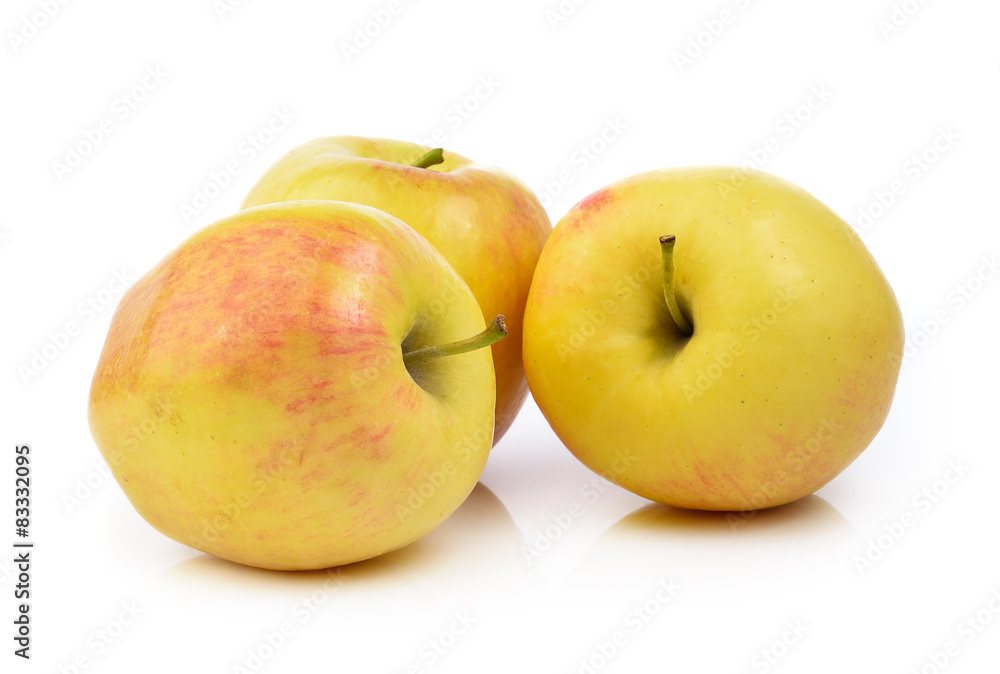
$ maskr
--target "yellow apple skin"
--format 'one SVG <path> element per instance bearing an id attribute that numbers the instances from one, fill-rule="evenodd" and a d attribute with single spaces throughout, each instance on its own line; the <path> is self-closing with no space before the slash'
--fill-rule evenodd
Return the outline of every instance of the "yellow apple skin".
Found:
<path id="1" fill-rule="evenodd" d="M 228 560 L 269 569 L 318 569 L 370 558 L 402 546 L 429 532 L 455 510 L 474 488 L 491 448 L 495 391 L 490 349 L 442 358 L 406 370 L 401 350 L 465 339 L 485 328 L 480 309 L 468 288 L 436 250 L 405 224 L 370 207 L 314 200 L 247 209 L 196 232 L 130 288 L 117 308 L 93 380 L 88 407 L 91 432 L 115 477 L 139 514 L 158 530 L 177 541 Z M 445 310 L 438 310 L 434 302 L 445 289 L 454 297 Z"/>
<path id="2" fill-rule="evenodd" d="M 900 310 L 890 286 L 861 240 L 843 220 L 805 191 L 772 175 L 730 168 L 706 167 L 655 171 L 622 180 L 583 199 L 556 226 L 538 263 L 525 314 L 524 361 L 531 392 L 556 434 L 579 460 L 611 481 L 649 499 L 674 506 L 710 510 L 752 510 L 790 502 L 816 491 L 849 465 L 870 443 L 888 415 L 901 363 L 904 335 Z M 674 234 L 675 289 L 681 311 L 693 323 L 693 335 L 685 338 L 669 315 L 664 297 L 659 236 Z"/>
<path id="3" fill-rule="evenodd" d="M 487 321 L 499 314 L 505 315 L 509 336 L 492 346 L 497 386 L 495 443 L 500 440 L 515 418 L 528 393 L 521 359 L 522 315 L 535 266 L 551 227 L 550 219 L 533 193 L 522 182 L 497 168 L 481 165 L 446 150 L 443 163 L 426 169 L 409 166 L 431 148 L 412 143 L 386 139 L 341 136 L 316 139 L 294 148 L 266 171 L 244 200 L 243 207 L 299 199 L 329 199 L 370 205 L 398 217 L 424 236 L 440 251 L 471 288 Z"/>

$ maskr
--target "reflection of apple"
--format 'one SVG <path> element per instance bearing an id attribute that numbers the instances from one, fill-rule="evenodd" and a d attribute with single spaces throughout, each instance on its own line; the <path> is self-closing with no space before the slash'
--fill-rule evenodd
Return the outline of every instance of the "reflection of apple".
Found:
<path id="1" fill-rule="evenodd" d="M 269 169 L 246 197 L 243 207 L 300 199 L 329 199 L 370 205 L 402 219 L 436 246 L 472 290 L 487 320 L 500 313 L 506 317 L 510 336 L 493 347 L 497 392 L 495 441 L 499 441 L 512 422 L 528 393 L 521 358 L 521 318 L 535 264 L 552 225 L 534 194 L 516 178 L 496 168 L 480 165 L 456 154 L 401 141 L 352 137 L 329 137 L 308 142 L 290 151 Z"/>
<path id="2" fill-rule="evenodd" d="M 429 532 L 459 506 L 475 486 L 491 447 L 495 392 L 490 350 L 482 348 L 501 334 L 497 324 L 470 341 L 484 327 L 480 308 L 464 283 L 435 249 L 401 221 L 366 206 L 320 201 L 279 204 L 246 210 L 197 232 L 138 281 L 123 298 L 115 314 L 92 384 L 89 413 L 93 435 L 120 485 L 140 514 L 163 534 L 203 551 L 244 564 L 277 569 L 323 568 L 369 558 L 400 547 Z M 442 295 L 452 299 L 444 311 L 439 303 Z"/>
<path id="3" fill-rule="evenodd" d="M 900 366 L 903 343 L 902 317 L 890 286 L 862 242 L 846 223 L 805 191 L 762 172 L 748 172 L 735 182 L 733 169 L 697 168 L 651 172 L 625 179 L 582 200 L 557 225 L 538 264 L 525 313 L 524 363 L 534 399 L 560 438 L 584 464 L 633 492 L 665 504 L 712 510 L 748 510 L 787 503 L 817 490 L 849 465 L 876 435 L 889 410 Z"/>
<path id="4" fill-rule="evenodd" d="M 267 639 L 249 643 L 244 625 L 218 620 L 218 611 L 190 611 L 190 597 L 196 596 L 199 606 L 223 606 L 229 615 L 246 610 L 252 616 L 269 615 L 275 628 L 288 621 L 295 633 L 337 634 L 337 646 L 331 670 L 353 672 L 409 672 L 480 671 L 473 660 L 482 655 L 474 646 L 485 632 L 518 634 L 539 594 L 520 556 L 521 533 L 501 500 L 481 481 L 457 510 L 434 531 L 402 549 L 361 562 L 323 570 L 277 573 L 231 563 L 209 555 L 195 555 L 164 570 L 144 591 L 144 598 L 159 608 L 150 615 L 150 625 L 135 637 L 142 641 L 161 620 L 166 628 L 182 612 L 186 628 L 193 634 L 211 635 L 212 648 L 201 654 L 214 666 L 217 654 L 243 664 L 234 668 L 231 661 L 220 661 L 217 667 L 200 666 L 201 671 L 268 672 L 260 661 L 286 672 L 315 672 L 316 651 L 298 647 L 282 650 L 280 665 L 268 658 Z M 506 656 L 513 671 L 521 653 L 514 649 Z M 464 615 L 473 626 L 462 624 L 452 633 L 455 617 Z M 454 644 L 455 648 L 442 659 L 442 651 Z M 499 652 L 491 659 L 507 664 Z M 257 661 L 247 657 L 248 646 Z M 447 666 L 434 667 L 447 659 Z"/>
<path id="5" fill-rule="evenodd" d="M 711 601 L 780 595 L 775 589 L 786 588 L 791 576 L 803 587 L 840 583 L 855 584 L 853 569 L 843 551 L 856 544 L 857 533 L 837 509 L 818 495 L 810 495 L 789 504 L 750 513 L 713 512 L 676 508 L 655 503 L 637 509 L 603 531 L 577 567 L 578 583 L 594 584 L 596 599 L 633 594 L 667 574 L 687 585 L 697 587 L 702 598 Z"/>

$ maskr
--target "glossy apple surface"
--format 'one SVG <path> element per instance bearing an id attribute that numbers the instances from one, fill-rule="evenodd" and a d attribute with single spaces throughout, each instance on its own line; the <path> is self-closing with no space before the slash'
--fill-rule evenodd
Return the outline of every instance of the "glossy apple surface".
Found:
<path id="1" fill-rule="evenodd" d="M 300 199 L 329 199 L 369 205 L 396 216 L 427 238 L 447 259 L 472 290 L 487 320 L 500 313 L 506 317 L 509 336 L 492 347 L 497 385 L 495 441 L 500 439 L 514 420 L 528 392 L 521 359 L 522 314 L 537 259 L 552 225 L 538 200 L 524 184 L 502 170 L 477 163 L 446 150 L 443 163 L 420 169 L 411 165 L 431 148 L 403 141 L 342 136 L 316 139 L 293 149 L 266 171 L 244 200 L 243 207 Z"/>
<path id="2" fill-rule="evenodd" d="M 676 506 L 713 510 L 750 510 L 787 503 L 813 492 L 837 475 L 867 447 L 885 421 L 893 396 L 902 356 L 903 324 L 893 291 L 863 242 L 843 220 L 802 189 L 768 174 L 712 167 L 655 171 L 622 180 L 583 199 L 557 225 L 538 263 L 525 314 L 524 361 L 533 397 L 564 444 L 587 466 L 623 487 L 652 500 Z M 682 315 L 694 330 L 686 336 L 668 311 L 662 273 L 664 264 L 659 236 L 674 235 L 672 287 Z"/>
<path id="3" fill-rule="evenodd" d="M 182 543 L 229 560 L 271 569 L 316 569 L 366 559 L 403 546 L 431 530 L 459 506 L 475 486 L 491 447 L 495 388 L 489 348 L 405 367 L 402 352 L 468 338 L 485 327 L 479 306 L 465 284 L 437 251 L 403 222 L 369 207 L 331 202 L 297 202 L 247 209 L 197 232 L 128 289 L 115 314 L 93 380 L 89 403 L 91 431 L 113 474 L 140 515 L 161 532 Z"/>

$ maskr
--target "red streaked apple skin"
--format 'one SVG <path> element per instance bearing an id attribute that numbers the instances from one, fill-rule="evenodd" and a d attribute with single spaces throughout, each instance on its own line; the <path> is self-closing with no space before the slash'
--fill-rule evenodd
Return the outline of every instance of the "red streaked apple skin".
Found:
<path id="1" fill-rule="evenodd" d="M 117 309 L 93 379 L 88 410 L 93 435 L 115 477 L 139 513 L 158 530 L 180 542 L 232 561 L 272 569 L 323 568 L 369 558 L 402 546 L 428 532 L 455 510 L 475 486 L 491 447 L 495 388 L 490 351 L 486 349 L 427 363 L 420 372 L 425 388 L 417 384 L 403 365 L 401 345 L 409 334 L 415 347 L 461 340 L 484 329 L 479 307 L 468 288 L 436 250 L 403 222 L 369 207 L 330 202 L 294 202 L 246 210 L 207 227 L 189 238 L 128 290 Z M 434 311 L 432 302 L 444 290 L 455 296 L 447 312 Z"/>
<path id="2" fill-rule="evenodd" d="M 524 362 L 533 397 L 560 439 L 583 463 L 615 483 L 652 500 L 676 506 L 712 510 L 748 510 L 785 504 L 813 492 L 840 473 L 871 443 L 889 412 L 901 362 L 904 336 L 900 310 L 889 284 L 861 240 L 845 222 L 802 189 L 766 173 L 710 167 L 649 172 L 622 180 L 582 200 L 557 225 L 538 263 L 525 314 Z M 681 309 L 695 326 L 690 339 L 682 336 L 669 316 L 663 294 L 658 236 L 675 234 L 675 287 Z"/>
<path id="3" fill-rule="evenodd" d="M 528 392 L 521 358 L 522 316 L 534 268 L 552 225 L 535 195 L 523 183 L 500 169 L 479 164 L 446 150 L 443 163 L 423 170 L 409 165 L 431 148 L 408 142 L 385 139 L 341 136 L 316 139 L 291 150 L 266 171 L 244 200 L 243 207 L 299 199 L 331 199 L 369 205 L 396 216 L 427 238 L 445 257 L 468 284 L 481 307 L 486 321 L 501 313 L 507 318 L 508 337 L 492 346 L 497 386 L 495 442 L 500 440 L 520 410 Z"/>

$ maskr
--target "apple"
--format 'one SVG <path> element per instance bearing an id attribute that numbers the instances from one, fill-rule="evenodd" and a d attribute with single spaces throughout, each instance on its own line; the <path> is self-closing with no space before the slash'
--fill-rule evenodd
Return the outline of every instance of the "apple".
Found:
<path id="1" fill-rule="evenodd" d="M 461 278 L 429 243 L 399 220 L 368 206 L 305 200 L 249 209 L 210 225 L 184 242 L 129 288 L 116 311 L 92 382 L 88 412 L 93 437 L 130 502 L 153 527 L 181 543 L 235 562 L 270 569 L 319 569 L 370 558 L 403 546 L 432 530 L 462 503 L 477 483 L 492 445 L 495 382 L 489 345 L 504 334 L 502 316 L 486 328 L 477 302 Z"/>
<path id="2" fill-rule="evenodd" d="M 477 164 L 459 155 L 403 141 L 343 136 L 317 139 L 294 148 L 270 167 L 246 196 L 243 207 L 300 199 L 329 199 L 370 205 L 400 218 L 430 241 L 447 259 L 472 290 L 487 320 L 498 313 L 506 316 L 509 336 L 493 347 L 497 391 L 495 443 L 505 434 L 521 407 L 528 391 L 521 359 L 522 315 L 535 266 L 552 224 L 535 195 L 516 178 L 496 168 Z"/>
<path id="3" fill-rule="evenodd" d="M 861 240 L 843 220 L 804 190 L 770 174 L 733 168 L 703 167 L 648 172 L 619 181 L 583 199 L 557 224 L 539 260 L 524 316 L 524 363 L 533 398 L 561 440 L 580 461 L 609 480 L 648 499 L 675 506 L 709 510 L 753 510 L 788 503 L 816 491 L 848 466 L 872 441 L 888 414 L 901 364 L 904 335 L 900 311 L 891 287 Z"/>

